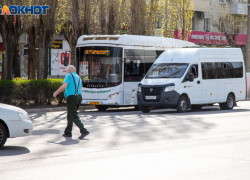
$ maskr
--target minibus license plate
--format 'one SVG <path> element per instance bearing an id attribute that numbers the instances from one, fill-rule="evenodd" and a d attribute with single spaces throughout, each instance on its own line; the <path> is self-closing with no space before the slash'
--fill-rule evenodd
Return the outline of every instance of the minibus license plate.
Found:
<path id="1" fill-rule="evenodd" d="M 146 96 L 146 98 L 145 96 L 146 100 L 156 100 L 156 96 Z"/>
<path id="2" fill-rule="evenodd" d="M 99 105 L 101 103 L 97 102 L 90 102 L 90 105 Z"/>

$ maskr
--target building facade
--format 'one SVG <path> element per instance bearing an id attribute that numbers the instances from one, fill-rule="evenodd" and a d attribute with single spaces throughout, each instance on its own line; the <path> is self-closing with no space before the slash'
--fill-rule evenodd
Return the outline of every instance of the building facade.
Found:
<path id="1" fill-rule="evenodd" d="M 237 34 L 236 39 L 236 44 L 240 46 L 245 46 L 247 37 L 246 32 L 247 34 L 247 15 L 248 9 L 247 0 L 193 0 L 194 6 L 194 14 L 192 20 L 192 29 L 191 35 L 188 40 L 189 41 L 197 44 L 204 45 L 216 45 L 221 46 L 229 45 L 225 33 L 233 34 Z M 175 30 L 175 38 L 179 39 L 178 34 L 178 30 Z M 162 36 L 158 28 L 155 35 Z"/>

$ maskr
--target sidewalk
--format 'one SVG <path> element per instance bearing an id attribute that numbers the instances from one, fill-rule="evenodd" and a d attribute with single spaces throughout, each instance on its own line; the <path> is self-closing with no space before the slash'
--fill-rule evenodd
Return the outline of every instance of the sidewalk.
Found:
<path id="1" fill-rule="evenodd" d="M 63 111 L 67 111 L 67 107 L 59 107 L 45 108 L 40 107 L 40 108 L 24 109 L 26 112 L 31 113 L 35 113 L 46 112 L 50 112 Z M 95 106 L 89 106 L 91 105 L 83 106 L 83 105 L 79 107 L 79 110 L 83 110 L 96 109 Z"/>

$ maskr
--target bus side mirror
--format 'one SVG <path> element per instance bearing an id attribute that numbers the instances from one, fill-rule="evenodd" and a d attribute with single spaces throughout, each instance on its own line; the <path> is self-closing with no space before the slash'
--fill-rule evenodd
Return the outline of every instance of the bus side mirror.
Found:
<path id="1" fill-rule="evenodd" d="M 193 73 L 189 73 L 188 76 L 188 81 L 193 82 L 194 80 L 194 74 Z"/>
<path id="2" fill-rule="evenodd" d="M 67 55 L 64 59 L 64 66 L 68 66 L 68 58 Z"/>

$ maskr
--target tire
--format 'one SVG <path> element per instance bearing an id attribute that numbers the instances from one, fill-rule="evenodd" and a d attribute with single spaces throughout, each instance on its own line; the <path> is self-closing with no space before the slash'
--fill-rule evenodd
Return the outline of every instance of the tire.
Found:
<path id="1" fill-rule="evenodd" d="M 194 110 L 201 110 L 203 106 L 201 105 L 191 105 L 191 109 Z"/>
<path id="2" fill-rule="evenodd" d="M 188 101 L 186 97 L 185 96 L 181 96 L 179 99 L 176 109 L 177 109 L 177 112 L 182 113 L 187 111 L 188 105 Z"/>
<path id="3" fill-rule="evenodd" d="M 141 108 L 137 105 L 138 106 L 134 106 L 134 110 L 137 111 L 141 110 L 139 109 Z"/>
<path id="4" fill-rule="evenodd" d="M 102 105 L 95 105 L 96 108 L 100 111 L 106 111 L 108 108 L 108 106 Z"/>
<path id="5" fill-rule="evenodd" d="M 7 131 L 4 125 L 0 123 L 0 148 L 3 147 L 6 142 L 7 138 Z"/>
<path id="6" fill-rule="evenodd" d="M 149 113 L 150 111 L 150 109 L 144 106 L 139 106 L 141 111 L 144 113 Z"/>
<path id="7" fill-rule="evenodd" d="M 230 110 L 234 108 L 235 104 L 235 100 L 233 95 L 231 94 L 229 94 L 225 103 L 219 103 L 220 108 L 223 110 Z"/>

